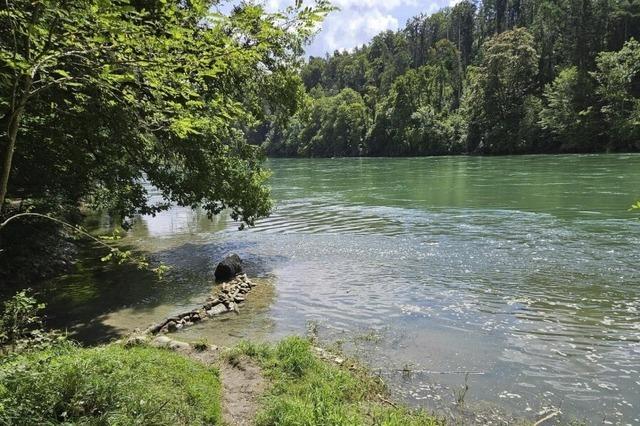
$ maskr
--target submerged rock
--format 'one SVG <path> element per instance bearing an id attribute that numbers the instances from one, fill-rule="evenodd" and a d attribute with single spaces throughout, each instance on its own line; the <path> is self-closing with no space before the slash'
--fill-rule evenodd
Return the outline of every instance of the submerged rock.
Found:
<path id="1" fill-rule="evenodd" d="M 221 303 L 208 310 L 206 314 L 212 317 L 218 315 L 219 315 L 228 311 L 227 307 L 223 304 Z"/>
<path id="2" fill-rule="evenodd" d="M 242 260 L 237 254 L 233 254 L 223 259 L 217 266 L 215 272 L 215 277 L 217 281 L 226 281 L 231 279 L 242 272 Z"/>

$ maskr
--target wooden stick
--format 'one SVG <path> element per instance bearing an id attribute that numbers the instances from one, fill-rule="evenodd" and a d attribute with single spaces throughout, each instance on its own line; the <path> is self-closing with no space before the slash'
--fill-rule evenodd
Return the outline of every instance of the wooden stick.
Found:
<path id="1" fill-rule="evenodd" d="M 559 411 L 554 411 L 543 418 L 537 421 L 533 426 L 539 426 L 543 424 L 545 422 L 555 417 L 562 413 Z"/>

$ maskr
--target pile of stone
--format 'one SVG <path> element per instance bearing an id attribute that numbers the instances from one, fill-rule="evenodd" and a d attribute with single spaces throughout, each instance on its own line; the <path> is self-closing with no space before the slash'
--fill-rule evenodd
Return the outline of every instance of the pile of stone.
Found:
<path id="1" fill-rule="evenodd" d="M 204 305 L 196 309 L 168 318 L 163 321 L 148 328 L 144 333 L 154 335 L 162 333 L 174 332 L 181 329 L 202 321 L 211 318 L 231 312 L 238 312 L 238 305 L 244 303 L 246 294 L 250 292 L 255 285 L 245 274 L 240 273 L 242 269 L 238 268 L 233 271 L 239 274 L 233 276 L 230 281 L 223 282 L 218 294 L 210 296 Z M 239 264 L 235 262 L 236 254 L 229 257 L 234 259 L 234 263 Z M 222 264 L 226 262 L 230 259 L 228 258 L 219 263 Z"/>

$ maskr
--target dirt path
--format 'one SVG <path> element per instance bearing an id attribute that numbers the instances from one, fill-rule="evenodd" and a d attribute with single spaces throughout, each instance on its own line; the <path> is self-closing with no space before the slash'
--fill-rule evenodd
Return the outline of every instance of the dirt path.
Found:
<path id="1" fill-rule="evenodd" d="M 259 407 L 259 400 L 266 388 L 266 383 L 259 366 L 252 361 L 247 359 L 241 359 L 232 365 L 227 362 L 223 362 L 220 367 L 221 380 L 222 384 L 222 398 L 223 420 L 226 425 L 233 426 L 247 426 L 252 425 Z"/>
<path id="2" fill-rule="evenodd" d="M 267 387 L 267 383 L 259 366 L 251 359 L 243 357 L 237 358 L 231 363 L 223 358 L 220 348 L 213 346 L 199 350 L 187 343 L 175 340 L 163 335 L 157 337 L 150 343 L 154 346 L 171 349 L 185 356 L 207 365 L 215 365 L 219 368 L 222 391 L 221 400 L 224 426 L 248 426 L 254 424 L 255 417 L 259 409 L 260 399 Z"/>

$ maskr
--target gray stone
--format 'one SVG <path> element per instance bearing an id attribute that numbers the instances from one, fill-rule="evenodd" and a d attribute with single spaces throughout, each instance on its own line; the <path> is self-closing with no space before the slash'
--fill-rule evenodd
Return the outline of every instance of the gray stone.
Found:
<path id="1" fill-rule="evenodd" d="M 175 350 L 188 350 L 191 346 L 187 343 L 174 340 L 172 340 L 168 346 L 170 349 Z"/>
<path id="2" fill-rule="evenodd" d="M 219 304 L 214 306 L 209 310 L 207 311 L 207 315 L 212 317 L 213 316 L 219 315 L 228 311 L 227 307 L 223 304 L 221 303 Z"/>
<path id="3" fill-rule="evenodd" d="M 153 344 L 157 346 L 167 346 L 173 340 L 166 336 L 158 336 L 153 340 Z"/>
<path id="4" fill-rule="evenodd" d="M 141 335 L 137 335 L 129 337 L 125 343 L 125 346 L 128 347 L 136 346 L 144 344 L 147 342 L 147 336 Z"/>

